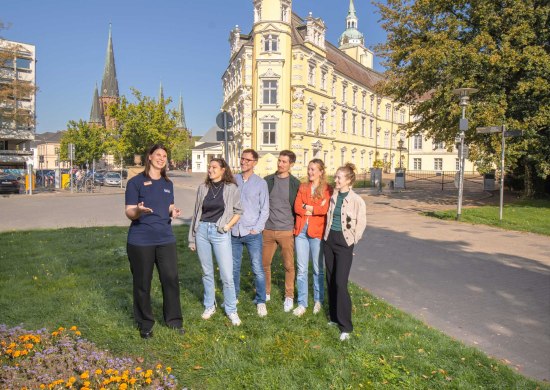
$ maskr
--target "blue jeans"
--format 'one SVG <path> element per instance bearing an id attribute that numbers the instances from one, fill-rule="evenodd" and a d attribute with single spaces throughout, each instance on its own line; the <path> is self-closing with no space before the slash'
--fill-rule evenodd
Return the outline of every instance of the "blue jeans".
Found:
<path id="1" fill-rule="evenodd" d="M 243 250 L 243 246 L 247 248 L 251 262 L 251 266 L 254 277 L 256 293 L 256 303 L 265 303 L 266 297 L 266 284 L 262 261 L 262 252 L 263 242 L 262 233 L 257 234 L 251 234 L 241 237 L 231 236 L 233 263 L 233 276 L 236 295 L 238 298 L 240 290 L 240 275 Z"/>
<path id="2" fill-rule="evenodd" d="M 233 263 L 231 253 L 231 233 L 218 233 L 215 223 L 207 222 L 199 222 L 196 238 L 196 247 L 203 273 L 204 297 L 204 305 L 206 309 L 215 305 L 215 289 L 214 268 L 212 256 L 212 249 L 217 261 L 223 286 L 223 291 L 225 308 L 225 312 L 229 314 L 237 312 L 235 290 L 233 280 Z"/>
<path id="3" fill-rule="evenodd" d="M 307 236 L 307 229 L 308 225 L 306 224 L 298 236 L 295 237 L 295 245 L 297 256 L 297 278 L 298 300 L 298 304 L 304 307 L 308 307 L 308 270 L 310 255 L 313 263 L 313 278 L 314 300 L 322 303 L 324 299 L 324 282 L 323 259 L 323 254 L 321 250 L 321 239 Z"/>

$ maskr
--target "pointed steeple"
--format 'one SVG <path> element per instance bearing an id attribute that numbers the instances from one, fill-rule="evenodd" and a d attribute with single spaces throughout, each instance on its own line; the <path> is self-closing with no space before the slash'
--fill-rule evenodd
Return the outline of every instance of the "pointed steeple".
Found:
<path id="1" fill-rule="evenodd" d="M 97 84 L 96 82 L 94 93 L 90 115 L 89 123 L 93 124 L 102 125 L 103 123 L 103 116 L 100 102 L 99 97 Z"/>
<path id="2" fill-rule="evenodd" d="M 159 90 L 158 100 L 160 103 L 163 99 L 164 101 L 164 97 L 163 90 L 162 81 L 161 80 Z"/>
<path id="3" fill-rule="evenodd" d="M 346 29 L 340 37 L 339 42 L 339 47 L 340 49 L 353 46 L 364 45 L 364 37 L 362 33 L 357 29 L 358 25 L 358 18 L 357 18 L 353 0 L 350 0 L 350 3 L 347 17 L 346 18 Z"/>
<path id="4" fill-rule="evenodd" d="M 119 92 L 118 83 L 116 75 L 116 71 L 112 39 L 112 28 L 110 23 L 109 30 L 109 34 L 107 52 L 104 71 L 102 83 L 101 88 L 101 97 L 110 97 L 119 98 Z"/>
<path id="5" fill-rule="evenodd" d="M 178 116 L 176 126 L 176 128 L 187 129 L 187 125 L 186 124 L 182 96 L 180 92 L 180 94 L 179 103 L 177 113 L 178 111 Z"/>
<path id="6" fill-rule="evenodd" d="M 358 26 L 357 24 L 358 20 L 355 9 L 353 0 L 350 0 L 350 3 L 347 18 L 346 17 L 347 24 L 347 28 L 357 28 Z"/>

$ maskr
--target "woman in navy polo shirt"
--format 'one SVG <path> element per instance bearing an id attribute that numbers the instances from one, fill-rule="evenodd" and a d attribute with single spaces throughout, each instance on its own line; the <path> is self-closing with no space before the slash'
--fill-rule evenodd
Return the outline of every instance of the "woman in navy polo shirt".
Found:
<path id="1" fill-rule="evenodd" d="M 177 263 L 176 242 L 171 225 L 171 219 L 180 216 L 180 210 L 174 206 L 173 184 L 166 175 L 167 151 L 163 146 L 156 144 L 148 150 L 144 172 L 134 177 L 128 181 L 125 195 L 126 215 L 132 222 L 129 229 L 127 247 L 127 251 L 133 278 L 134 317 L 142 338 L 151 338 L 153 334 L 154 317 L 152 311 L 150 294 L 153 269 L 156 263 L 162 288 L 163 298 L 163 314 L 166 325 L 177 330 L 181 335 L 185 332 L 182 326 L 182 317 L 179 294 L 179 281 Z"/>

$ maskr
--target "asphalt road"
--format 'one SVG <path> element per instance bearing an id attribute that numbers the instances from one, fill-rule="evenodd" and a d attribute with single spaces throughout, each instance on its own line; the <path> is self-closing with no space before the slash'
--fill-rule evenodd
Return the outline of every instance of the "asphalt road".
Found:
<path id="1" fill-rule="evenodd" d="M 356 247 L 351 279 L 381 298 L 451 336 L 468 344 L 476 346 L 488 354 L 507 363 L 525 375 L 544 380 L 550 380 L 550 237 L 440 220 L 420 216 L 417 211 L 444 207 L 453 209 L 454 195 L 440 193 L 435 199 L 420 193 L 407 192 L 379 194 L 375 192 L 366 191 L 368 225 L 365 237 Z M 124 197 L 122 189 L 102 189 L 100 194 L 69 194 L 65 193 L 10 196 L 0 197 L 0 231 L 87 226 L 127 226 L 129 222 L 124 216 Z M 188 223 L 195 201 L 195 187 L 204 179 L 204 175 L 179 174 L 174 178 L 176 205 L 182 209 L 182 216 L 175 223 Z M 466 195 L 465 205 L 477 203 L 476 197 Z"/>

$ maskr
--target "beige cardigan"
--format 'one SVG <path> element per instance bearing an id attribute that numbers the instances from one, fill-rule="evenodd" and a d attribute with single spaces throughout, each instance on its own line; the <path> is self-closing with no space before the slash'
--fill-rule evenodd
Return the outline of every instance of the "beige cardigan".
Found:
<path id="1" fill-rule="evenodd" d="M 355 244 L 360 240 L 365 230 L 367 221 L 366 214 L 366 205 L 363 199 L 351 189 L 344 200 L 341 209 L 341 220 L 342 232 L 348 246 Z M 327 216 L 327 224 L 324 236 L 324 239 L 327 240 L 333 220 L 333 214 L 339 192 L 335 190 L 330 200 L 329 210 Z M 348 223 L 350 227 L 347 227 Z M 350 220 L 348 221 L 348 216 Z"/>

